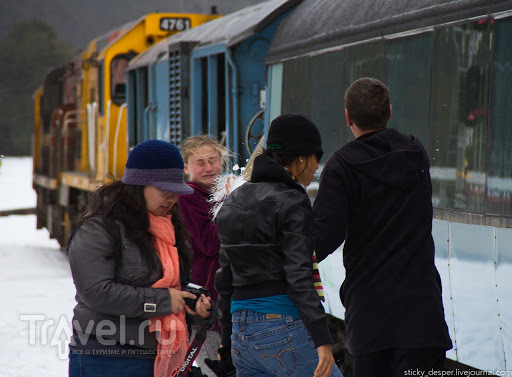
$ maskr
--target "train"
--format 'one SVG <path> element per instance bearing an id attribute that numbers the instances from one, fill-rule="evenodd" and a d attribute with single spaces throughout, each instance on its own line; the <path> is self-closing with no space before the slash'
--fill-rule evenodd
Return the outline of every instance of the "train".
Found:
<path id="1" fill-rule="evenodd" d="M 389 126 L 418 137 L 424 144 L 430 157 L 434 207 L 433 236 L 436 248 L 436 265 L 441 276 L 446 320 L 454 347 L 446 356 L 459 368 L 474 368 L 498 374 L 512 368 L 512 182 L 512 64 L 512 2 L 496 0 L 414 0 L 408 1 L 378 0 L 270 0 L 191 27 L 142 47 L 130 47 L 128 41 L 117 61 L 94 42 L 83 55 L 48 73 L 41 88 L 34 96 L 34 185 L 37 195 L 37 226 L 45 228 L 65 246 L 75 217 L 84 209 L 92 191 L 109 177 L 120 179 L 129 149 L 143 140 L 154 138 L 170 141 L 179 147 L 186 136 L 207 133 L 219 139 L 233 152 L 225 171 L 247 164 L 263 141 L 272 119 L 284 112 L 308 114 L 320 128 L 327 160 L 342 144 L 354 139 L 345 123 L 343 93 L 354 80 L 368 75 L 384 81 L 390 89 L 393 114 Z M 342 321 L 345 311 L 339 300 L 339 289 L 344 277 L 342 246 L 319 266 L 326 296 L 325 311 Z M 74 84 L 83 97 L 70 103 L 63 100 Z M 307 190 L 313 202 L 319 183 L 314 183 Z M 106 73 L 119 65 L 119 74 Z M 184 18 L 168 15 L 169 19 Z"/>
<path id="2" fill-rule="evenodd" d="M 69 238 L 77 215 L 82 212 L 95 189 L 107 180 L 106 174 L 123 170 L 128 155 L 126 109 L 126 67 L 131 60 L 146 49 L 169 36 L 219 17 L 219 15 L 167 13 L 152 13 L 139 18 L 91 41 L 84 50 L 68 62 L 49 71 L 46 75 L 42 85 L 34 94 L 33 171 L 33 187 L 37 195 L 36 215 L 38 228 L 47 228 L 53 238 L 57 239 L 61 245 L 65 245 Z"/>

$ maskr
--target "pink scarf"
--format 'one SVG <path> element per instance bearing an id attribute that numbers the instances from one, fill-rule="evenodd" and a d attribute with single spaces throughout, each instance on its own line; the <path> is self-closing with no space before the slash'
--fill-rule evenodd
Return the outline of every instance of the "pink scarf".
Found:
<path id="1" fill-rule="evenodd" d="M 158 353 L 155 360 L 154 371 L 154 377 L 174 377 L 179 373 L 180 369 L 184 362 L 189 345 L 189 336 L 186 323 L 185 310 L 177 314 L 172 313 L 166 316 L 151 318 L 149 329 L 152 332 L 157 331 L 158 347 Z M 172 224 L 170 215 L 166 217 L 158 216 L 149 213 L 150 225 L 149 231 L 153 236 L 153 242 L 163 267 L 163 277 L 152 285 L 153 288 L 175 288 L 181 291 L 178 249 L 175 246 L 175 232 Z"/>

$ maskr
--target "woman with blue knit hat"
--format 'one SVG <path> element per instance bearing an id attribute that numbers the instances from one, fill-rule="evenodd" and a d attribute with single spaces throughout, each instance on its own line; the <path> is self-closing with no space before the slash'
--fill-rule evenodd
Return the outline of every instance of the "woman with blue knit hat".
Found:
<path id="1" fill-rule="evenodd" d="M 205 324 L 212 314 L 210 298 L 200 295 L 194 308 L 187 307 L 185 298 L 196 299 L 196 295 L 182 290 L 188 280 L 190 267 L 190 254 L 188 237 L 176 205 L 179 195 L 191 193 L 192 189 L 184 183 L 184 164 L 178 149 L 167 141 L 149 140 L 137 145 L 129 155 L 124 174 L 120 181 L 113 181 L 97 189 L 68 246 L 69 260 L 77 293 L 73 321 L 73 334 L 70 346 L 69 376 L 124 376 L 150 376 L 165 377 L 178 375 L 185 359 L 189 344 L 187 317 L 195 318 L 198 323 Z"/>
<path id="2" fill-rule="evenodd" d="M 315 124 L 307 116 L 299 114 L 282 114 L 272 121 L 267 138 L 267 149 L 255 159 L 250 181 L 235 189 L 225 200 L 217 216 L 217 226 L 221 243 L 220 260 L 221 267 L 216 274 L 215 286 L 219 295 L 218 304 L 222 314 L 220 321 L 222 328 L 222 349 L 226 350 L 220 353 L 223 358 L 231 356 L 238 376 L 287 376 L 342 377 L 334 361 L 330 346 L 333 341 L 327 326 L 327 318 L 313 282 L 313 236 L 314 222 L 310 201 L 304 187 L 311 184 L 323 153 L 320 134 Z"/>

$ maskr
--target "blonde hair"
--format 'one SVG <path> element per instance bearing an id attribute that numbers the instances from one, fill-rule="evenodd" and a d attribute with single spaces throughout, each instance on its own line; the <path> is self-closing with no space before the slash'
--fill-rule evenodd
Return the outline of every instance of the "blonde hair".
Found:
<path id="1" fill-rule="evenodd" d="M 189 137 L 184 140 L 182 144 L 181 152 L 184 162 L 184 163 L 188 163 L 188 160 L 191 155 L 195 155 L 198 149 L 204 146 L 209 146 L 218 152 L 221 157 L 223 167 L 229 154 L 228 149 L 213 138 L 208 135 L 196 135 L 198 136 Z"/>

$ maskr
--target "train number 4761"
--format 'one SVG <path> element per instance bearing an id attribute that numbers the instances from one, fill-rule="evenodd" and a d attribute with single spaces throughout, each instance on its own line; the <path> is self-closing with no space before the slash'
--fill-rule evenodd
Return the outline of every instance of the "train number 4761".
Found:
<path id="1" fill-rule="evenodd" d="M 166 31 L 182 31 L 191 27 L 191 22 L 189 18 L 161 18 L 160 21 L 160 29 Z"/>

